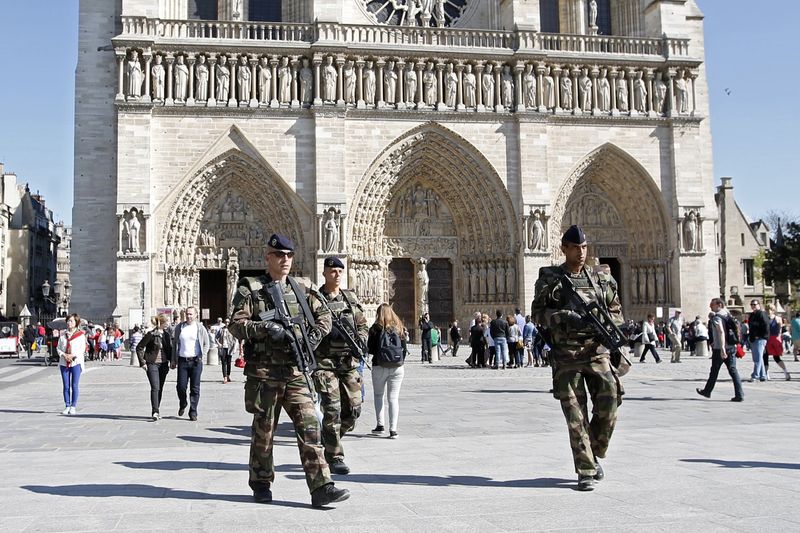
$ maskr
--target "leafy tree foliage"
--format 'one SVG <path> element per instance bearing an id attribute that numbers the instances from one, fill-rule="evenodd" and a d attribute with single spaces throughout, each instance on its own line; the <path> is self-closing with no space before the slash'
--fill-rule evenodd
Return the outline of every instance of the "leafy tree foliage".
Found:
<path id="1" fill-rule="evenodd" d="M 766 257 L 764 261 L 763 270 L 764 276 L 766 280 L 771 281 L 786 282 L 785 281 L 795 282 L 800 281 L 800 224 L 791 221 L 787 226 L 784 232 L 782 245 L 777 244 L 771 249 L 766 251 Z"/>

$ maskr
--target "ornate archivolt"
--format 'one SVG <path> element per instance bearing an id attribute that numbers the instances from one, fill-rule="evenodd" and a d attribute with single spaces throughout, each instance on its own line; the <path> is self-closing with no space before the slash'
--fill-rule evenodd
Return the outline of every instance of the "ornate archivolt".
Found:
<path id="1" fill-rule="evenodd" d="M 434 122 L 414 129 L 399 138 L 382 153 L 369 168 L 356 193 L 351 224 L 352 275 L 358 282 L 360 269 L 371 273 L 372 283 L 380 286 L 379 295 L 386 295 L 383 288 L 388 257 L 450 257 L 456 260 L 458 282 L 464 286 L 463 297 L 466 302 L 510 302 L 516 300 L 516 275 L 519 232 L 510 197 L 497 173 L 479 151 L 458 135 Z M 477 205 L 490 206 L 490 212 L 476 209 Z"/>
<path id="2" fill-rule="evenodd" d="M 271 233 L 279 232 L 292 238 L 300 252 L 294 264 L 295 272 L 304 273 L 303 257 L 307 256 L 303 228 L 297 213 L 303 204 L 285 187 L 281 185 L 280 178 L 272 170 L 243 152 L 236 150 L 230 150 L 215 158 L 176 190 L 180 192 L 164 201 L 159 209 L 161 219 L 166 221 L 161 231 L 158 250 L 161 263 L 165 266 L 164 279 L 164 304 L 183 306 L 197 304 L 199 269 L 237 269 L 265 269 L 266 240 Z"/>
<path id="3" fill-rule="evenodd" d="M 670 263 L 671 236 L 661 193 L 645 169 L 627 154 L 613 145 L 607 144 L 588 155 L 575 169 L 562 186 L 554 202 L 552 218 L 561 224 L 550 224 L 549 239 L 551 252 L 556 261 L 559 255 L 560 235 L 571 224 L 583 225 L 590 243 L 591 253 L 598 257 L 614 257 L 619 259 L 625 269 L 625 291 L 631 304 L 652 306 L 671 302 Z"/>

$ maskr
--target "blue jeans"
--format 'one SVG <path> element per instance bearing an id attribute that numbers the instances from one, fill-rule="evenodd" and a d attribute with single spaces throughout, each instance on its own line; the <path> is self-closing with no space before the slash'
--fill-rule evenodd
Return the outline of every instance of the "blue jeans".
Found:
<path id="1" fill-rule="evenodd" d="M 766 371 L 764 365 L 764 358 L 763 356 L 765 351 L 767 340 L 759 338 L 752 341 L 751 344 L 751 351 L 754 364 L 753 371 L 750 377 L 754 380 L 766 381 Z"/>
<path id="2" fill-rule="evenodd" d="M 177 374 L 177 391 L 179 402 L 179 408 L 184 409 L 187 405 L 187 385 L 190 385 L 189 402 L 189 415 L 197 416 L 197 408 L 199 401 L 201 376 L 203 368 L 202 357 L 199 356 L 194 358 L 188 358 L 178 357 Z"/>
<path id="3" fill-rule="evenodd" d="M 62 378 L 64 403 L 66 407 L 76 407 L 77 405 L 79 394 L 79 383 L 82 370 L 82 365 L 78 364 L 70 367 L 59 366 Z"/>
<path id="4" fill-rule="evenodd" d="M 496 367 L 504 366 L 508 363 L 509 357 L 507 338 L 503 337 L 498 338 L 493 338 L 495 345 L 495 351 L 496 355 L 494 365 Z"/>
<path id="5" fill-rule="evenodd" d="M 724 360 L 722 357 L 722 350 L 718 349 L 712 349 L 712 364 L 708 380 L 703 390 L 709 396 L 714 388 L 718 377 L 719 371 L 724 363 L 727 368 L 728 372 L 733 382 L 734 387 L 735 397 L 739 398 L 743 398 L 743 391 L 741 381 L 736 366 L 735 348 L 729 348 L 726 350 L 727 356 Z"/>

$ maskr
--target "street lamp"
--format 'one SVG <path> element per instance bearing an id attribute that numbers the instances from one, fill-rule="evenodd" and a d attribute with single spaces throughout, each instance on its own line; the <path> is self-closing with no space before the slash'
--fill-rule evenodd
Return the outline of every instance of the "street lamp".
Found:
<path id="1" fill-rule="evenodd" d="M 52 286 L 46 278 L 41 286 L 43 301 L 51 303 L 56 306 L 56 314 L 58 314 L 60 299 L 61 297 L 63 284 L 60 280 L 56 280 Z M 52 289 L 53 296 L 50 295 Z"/>

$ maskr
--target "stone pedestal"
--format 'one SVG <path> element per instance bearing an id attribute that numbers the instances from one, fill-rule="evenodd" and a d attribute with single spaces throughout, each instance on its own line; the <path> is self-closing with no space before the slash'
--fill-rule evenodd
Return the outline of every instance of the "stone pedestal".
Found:
<path id="1" fill-rule="evenodd" d="M 212 338 L 212 344 L 208 351 L 206 365 L 213 366 L 219 366 L 219 357 L 218 348 L 215 342 L 214 344 Z"/>

